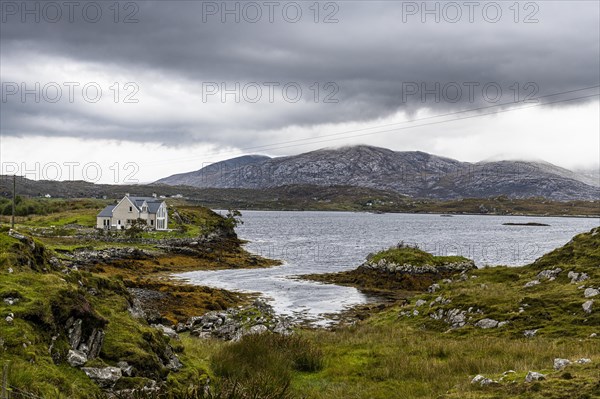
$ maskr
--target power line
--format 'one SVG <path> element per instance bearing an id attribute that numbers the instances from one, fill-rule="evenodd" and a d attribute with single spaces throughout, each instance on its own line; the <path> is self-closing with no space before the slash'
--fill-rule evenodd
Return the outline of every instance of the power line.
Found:
<path id="1" fill-rule="evenodd" d="M 360 132 L 392 126 L 407 124 L 427 120 L 496 108 L 518 104 L 521 102 L 509 102 L 447 113 L 424 117 L 411 120 L 340 132 L 323 135 L 318 137 L 304 138 L 257 146 L 240 148 L 239 150 L 233 151 L 207 153 L 197 156 L 186 158 L 180 158 L 146 163 L 146 165 L 165 163 L 175 161 L 179 161 L 192 160 L 213 155 L 220 155 L 242 151 L 246 151 L 260 149 L 268 149 L 272 150 L 292 147 L 298 145 L 308 145 L 334 141 L 341 139 L 360 137 L 370 135 L 414 128 L 450 122 L 508 112 L 572 101 L 599 96 L 600 94 L 594 94 L 585 96 L 534 104 L 527 106 L 505 109 L 486 113 L 416 125 L 354 135 L 348 136 L 347 135 Z M 537 101 L 541 99 L 551 97 L 599 88 L 600 85 L 596 85 L 587 87 L 535 97 L 528 101 Z M 333 139 L 321 140 L 327 137 L 336 137 L 341 135 L 341 137 Z M 302 144 L 280 146 L 286 144 L 301 143 L 306 142 Z"/>
<path id="2" fill-rule="evenodd" d="M 493 105 L 465 110 L 462 110 L 453 112 L 414 119 L 409 121 L 405 121 L 358 129 L 350 131 L 329 134 L 314 138 L 304 138 L 266 145 L 242 148 L 239 150 L 243 151 L 268 147 L 275 145 L 286 144 L 310 140 L 318 139 L 326 137 L 342 135 L 379 128 L 386 127 L 432 119 L 442 117 L 456 115 L 471 112 L 500 107 L 514 104 L 518 104 L 521 102 L 507 102 Z M 532 102 L 544 98 L 588 90 L 600 87 L 600 85 L 593 86 L 557 93 L 537 97 L 527 100 Z"/>
<path id="3" fill-rule="evenodd" d="M 390 132 L 415 128 L 420 127 L 440 124 L 449 122 L 453 122 L 462 120 L 475 118 L 503 113 L 531 108 L 565 102 L 600 96 L 600 93 L 596 94 L 569 99 L 555 101 L 546 103 L 531 105 L 531 106 L 509 109 L 486 113 L 447 120 L 426 123 L 412 126 L 402 127 L 391 129 L 367 133 L 364 133 L 350 136 L 346 136 L 343 138 L 353 138 Z M 316 141 L 304 144 L 307 145 L 335 141 L 339 139 L 328 139 L 326 140 Z M 293 147 L 293 145 L 271 148 L 269 149 L 279 149 Z"/>

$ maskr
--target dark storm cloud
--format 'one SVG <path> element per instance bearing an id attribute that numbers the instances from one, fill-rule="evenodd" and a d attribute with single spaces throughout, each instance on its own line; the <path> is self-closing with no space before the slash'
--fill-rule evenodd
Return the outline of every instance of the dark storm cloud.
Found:
<path id="1" fill-rule="evenodd" d="M 482 93 L 485 84 L 498 85 L 503 91 L 498 103 L 514 101 L 517 82 L 521 101 L 528 94 L 545 95 L 599 84 L 598 2 L 536 2 L 538 9 L 526 9 L 522 2 L 517 24 L 511 2 L 498 2 L 503 14 L 497 23 L 488 22 L 492 13 L 483 16 L 484 1 L 475 9 L 471 23 L 463 2 L 457 2 L 464 16 L 453 24 L 441 13 L 439 24 L 431 14 L 423 24 L 420 12 L 406 7 L 413 2 L 337 2 L 329 6 L 323 3 L 316 24 L 310 2 L 299 2 L 304 15 L 297 23 L 286 22 L 282 9 L 288 2 L 280 2 L 274 13 L 274 23 L 269 22 L 265 2 L 257 2 L 264 15 L 257 23 L 248 22 L 243 15 L 237 24 L 229 14 L 227 23 L 221 23 L 219 15 L 206 15 L 207 6 L 225 7 L 223 2 L 138 1 L 120 3 L 117 24 L 111 2 L 99 2 L 104 15 L 95 23 L 86 21 L 78 7 L 71 23 L 65 14 L 57 23 L 45 22 L 43 13 L 38 24 L 30 14 L 22 24 L 23 11 L 3 7 L 0 55 L 2 81 L 38 81 L 37 68 L 42 76 L 47 65 L 30 66 L 28 76 L 21 76 L 16 65 L 27 64 L 30 57 L 42 57 L 52 64 L 65 62 L 64 69 L 68 72 L 70 64 L 101 65 L 105 74 L 124 74 L 134 81 L 140 77 L 140 106 L 115 110 L 110 107 L 93 110 L 80 104 L 21 103 L 12 97 L 1 104 L 2 135 L 39 135 L 129 139 L 161 142 L 167 144 L 197 141 L 250 143 L 261 140 L 261 132 L 289 127 L 375 119 L 402 110 L 413 111 L 425 107 L 441 112 L 494 104 L 494 90 Z M 292 105 L 277 97 L 274 103 L 222 104 L 226 118 L 211 118 L 202 102 L 188 107 L 185 113 L 166 99 L 198 101 L 202 82 L 233 83 L 296 82 L 304 89 L 304 97 Z M 176 97 L 148 90 L 148 76 L 153 76 L 158 87 L 184 86 Z M 326 82 L 333 82 L 340 89 L 334 96 L 338 103 L 323 103 Z M 315 81 L 320 83 L 319 101 L 315 105 L 309 88 Z M 441 97 L 438 103 L 432 93 L 423 98 L 422 88 L 435 89 L 438 83 Z M 321 23 L 333 11 L 338 23 Z M 537 23 L 522 22 L 534 10 Z M 43 7 L 44 2 L 29 2 L 28 8 Z M 122 23 L 129 13 L 136 23 Z M 122 116 L 131 110 L 136 110 L 129 119 Z M 73 67 L 73 79 L 81 79 Z M 236 2 L 228 2 L 226 7 L 235 7 Z M 456 86 L 462 91 L 457 100 Z M 140 117 L 144 113 L 156 119 Z"/>

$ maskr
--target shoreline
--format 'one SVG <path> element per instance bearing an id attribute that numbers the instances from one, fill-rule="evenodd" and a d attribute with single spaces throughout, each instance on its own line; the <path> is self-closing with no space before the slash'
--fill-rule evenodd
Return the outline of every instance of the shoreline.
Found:
<path id="1" fill-rule="evenodd" d="M 600 219 L 600 214 L 596 215 L 573 215 L 563 214 L 549 215 L 527 214 L 520 215 L 512 214 L 499 214 L 469 213 L 463 212 L 459 213 L 447 212 L 413 212 L 391 211 L 383 211 L 380 213 L 374 213 L 373 211 L 351 210 L 324 210 L 302 209 L 279 209 L 281 210 L 265 208 L 247 208 L 238 210 L 242 212 L 312 212 L 353 213 L 376 214 L 397 214 L 420 215 L 450 215 L 451 217 L 460 216 L 483 216 L 490 217 L 494 216 L 499 217 L 536 217 L 553 218 L 551 217 L 562 218 L 592 219 L 595 218 Z M 225 211 L 223 209 L 213 208 L 209 208 L 215 212 Z"/>

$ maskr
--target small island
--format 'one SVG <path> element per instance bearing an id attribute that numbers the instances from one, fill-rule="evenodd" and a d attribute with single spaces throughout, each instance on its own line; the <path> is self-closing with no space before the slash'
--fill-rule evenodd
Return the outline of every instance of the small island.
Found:
<path id="1" fill-rule="evenodd" d="M 402 242 L 395 246 L 375 254 L 368 255 L 366 261 L 357 268 L 353 270 L 343 272 L 302 276 L 311 280 L 356 287 L 365 292 L 369 292 L 387 296 L 397 294 L 399 292 L 424 290 L 436 281 L 446 278 L 458 273 L 463 273 L 476 268 L 473 261 L 461 256 L 435 256 L 416 247 L 407 246 Z"/>
<path id="2" fill-rule="evenodd" d="M 515 222 L 506 222 L 508 223 L 503 223 L 503 225 L 508 226 L 551 226 L 548 224 L 541 223 L 535 222 L 517 223 Z"/>

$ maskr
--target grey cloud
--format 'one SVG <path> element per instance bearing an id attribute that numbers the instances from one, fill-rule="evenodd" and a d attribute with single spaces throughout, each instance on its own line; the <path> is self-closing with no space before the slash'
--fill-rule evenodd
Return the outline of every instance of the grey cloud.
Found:
<path id="1" fill-rule="evenodd" d="M 431 89 L 437 81 L 442 85 L 456 81 L 464 90 L 463 82 L 497 82 L 504 90 L 501 102 L 513 101 L 512 84 L 534 82 L 542 95 L 599 84 L 598 2 L 539 2 L 538 24 L 513 23 L 507 3 L 503 3 L 504 18 L 497 24 L 486 22 L 476 13 L 476 23 L 421 23 L 415 16 L 403 23 L 401 2 L 339 2 L 338 24 L 315 24 L 308 12 L 299 23 L 288 23 L 277 17 L 275 23 L 221 23 L 211 16 L 206 24 L 202 20 L 202 2 L 139 1 L 138 24 L 114 23 L 107 14 L 97 23 L 88 23 L 79 18 L 73 23 L 20 23 L 11 17 L 1 25 L 0 56 L 4 65 L 26 63 L 28 54 L 43 54 L 53 58 L 102 64 L 109 73 L 112 69 L 126 70 L 134 78 L 146 72 L 159 74 L 166 84 L 186 82 L 196 86 L 204 82 L 300 82 L 305 89 L 315 82 L 335 82 L 339 87 L 338 104 L 312 104 L 306 99 L 296 104 L 241 104 L 252 111 L 241 116 L 234 112 L 220 122 L 209 119 L 171 113 L 169 107 L 152 109 L 158 116 L 167 111 L 159 122 L 150 126 L 142 119 L 124 121 L 110 113 L 92 114 L 76 104 L 21 104 L 16 102 L 0 104 L 2 135 L 27 135 L 72 136 L 150 140 L 172 145 L 174 134 L 178 143 L 198 141 L 251 144 L 262 141 L 264 130 L 275 130 L 287 127 L 369 120 L 389 115 L 400 110 L 412 112 L 420 108 L 429 108 L 440 112 L 488 105 L 478 89 L 472 102 L 464 91 L 459 102 L 435 102 L 430 94 L 423 103 L 418 94 L 403 99 L 403 90 L 409 82 L 424 83 Z M 59 125 L 40 128 L 41 121 L 62 118 L 82 121 L 79 129 L 68 129 Z M 302 3 L 305 13 L 310 3 Z"/>

